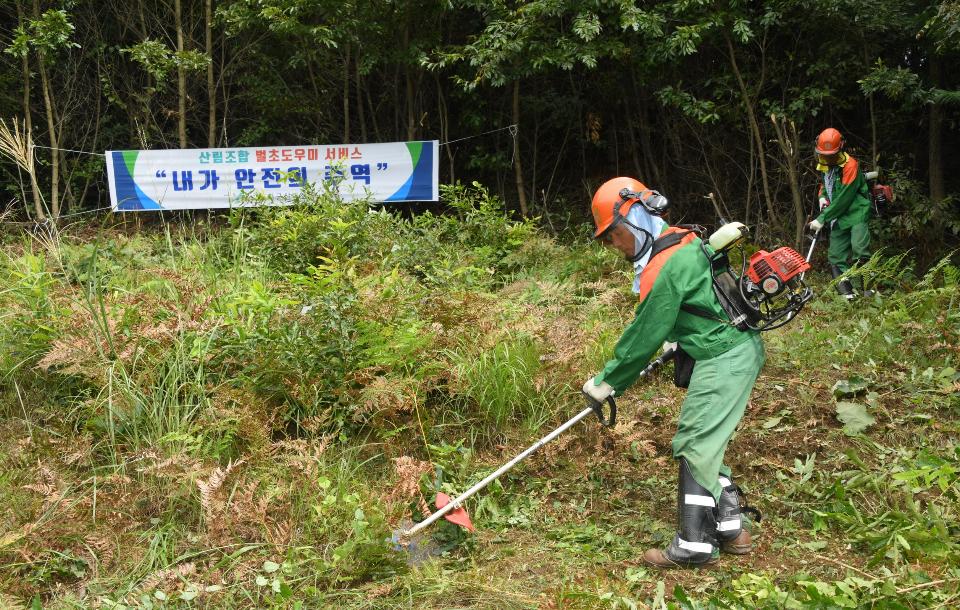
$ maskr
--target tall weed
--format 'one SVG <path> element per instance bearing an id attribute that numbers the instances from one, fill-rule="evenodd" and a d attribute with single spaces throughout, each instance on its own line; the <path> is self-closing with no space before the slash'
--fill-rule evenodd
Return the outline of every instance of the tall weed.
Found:
<path id="1" fill-rule="evenodd" d="M 500 342 L 490 350 L 477 354 L 466 352 L 453 354 L 452 359 L 458 381 L 458 395 L 466 399 L 464 415 L 478 424 L 484 431 L 486 439 L 490 440 L 502 433 L 509 423 L 524 422 L 535 428 L 545 420 L 549 410 L 549 399 L 540 392 L 535 381 L 540 368 L 540 351 L 535 339 L 522 335 L 509 338 Z"/>

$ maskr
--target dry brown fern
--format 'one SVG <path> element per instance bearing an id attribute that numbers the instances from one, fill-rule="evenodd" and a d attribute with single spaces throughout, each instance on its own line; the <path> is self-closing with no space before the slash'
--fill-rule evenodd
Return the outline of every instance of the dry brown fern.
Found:
<path id="1" fill-rule="evenodd" d="M 24 488 L 35 492 L 43 497 L 45 510 L 49 507 L 61 501 L 66 493 L 67 487 L 66 485 L 55 471 L 38 461 L 38 476 L 36 482 L 21 486 Z"/>
<path id="2" fill-rule="evenodd" d="M 199 479 L 196 483 L 199 490 L 204 519 L 209 523 L 224 510 L 224 504 L 215 498 L 215 494 L 222 486 L 230 472 L 245 462 L 241 459 L 236 462 L 230 461 L 226 467 L 217 467 L 211 474 L 207 480 Z"/>
<path id="3" fill-rule="evenodd" d="M 429 514 L 431 511 L 420 489 L 420 480 L 423 475 L 433 471 L 433 465 L 429 462 L 421 461 L 409 456 L 401 456 L 393 459 L 394 464 L 398 478 L 398 482 L 385 498 L 385 501 L 389 506 L 416 500 L 420 511 L 424 514 Z"/>
<path id="4" fill-rule="evenodd" d="M 148 593 L 156 589 L 168 590 L 173 588 L 197 572 L 196 565 L 192 562 L 186 562 L 173 567 L 159 570 L 154 572 L 149 575 L 125 598 L 125 602 L 129 605 L 133 605 L 142 593 Z"/>
<path id="5" fill-rule="evenodd" d="M 98 577 L 100 568 L 105 567 L 109 567 L 112 563 L 115 556 L 116 547 L 113 541 L 106 536 L 91 534 L 84 539 L 87 552 L 91 557 L 90 565 L 93 565 L 94 578 Z"/>

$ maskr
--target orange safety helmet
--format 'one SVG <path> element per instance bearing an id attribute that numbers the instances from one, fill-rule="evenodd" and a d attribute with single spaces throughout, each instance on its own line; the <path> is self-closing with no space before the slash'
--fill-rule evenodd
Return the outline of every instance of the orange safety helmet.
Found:
<path id="1" fill-rule="evenodd" d="M 667 198 L 656 191 L 651 190 L 638 180 L 627 177 L 618 177 L 607 181 L 598 188 L 593 197 L 592 204 L 592 212 L 596 227 L 594 238 L 597 239 L 612 228 L 619 220 L 625 218 L 630 208 L 638 202 L 650 213 L 659 216 L 665 212 L 669 204 Z"/>
<path id="2" fill-rule="evenodd" d="M 818 154 L 825 155 L 832 155 L 841 151 L 844 145 L 844 140 L 840 132 L 834 128 L 827 128 L 821 132 L 816 141 L 816 145 L 815 149 Z"/>

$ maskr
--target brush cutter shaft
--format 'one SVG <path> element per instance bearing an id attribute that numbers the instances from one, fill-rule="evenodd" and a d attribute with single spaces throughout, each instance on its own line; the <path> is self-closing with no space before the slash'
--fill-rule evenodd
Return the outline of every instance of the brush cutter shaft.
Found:
<path id="1" fill-rule="evenodd" d="M 812 256 L 812 254 L 818 239 L 819 233 L 817 233 L 813 238 L 805 260 L 809 262 Z"/>
<path id="2" fill-rule="evenodd" d="M 505 464 L 446 505 L 442 508 L 434 512 L 428 517 L 403 533 L 404 537 L 414 534 L 418 531 L 429 526 L 449 512 L 460 506 L 463 502 L 498 478 L 520 462 L 584 418 L 594 413 L 593 407 L 588 407 L 559 427 L 542 438 Z"/>
<path id="3" fill-rule="evenodd" d="M 812 239 L 811 244 L 809 249 L 805 260 L 809 263 L 812 257 L 813 252 L 819 237 L 819 231 L 814 234 Z M 805 271 L 798 277 L 802 280 L 804 279 Z"/>
<path id="4" fill-rule="evenodd" d="M 428 517 L 400 534 L 400 538 L 406 538 L 431 525 L 451 511 L 461 506 L 463 502 L 498 478 L 516 465 L 590 414 L 598 413 L 592 405 L 584 409 L 572 418 L 542 438 L 456 498 L 443 507 L 434 512 Z M 640 377 L 645 376 L 659 366 L 671 359 L 675 354 L 675 350 L 669 349 L 654 360 L 641 372 Z"/>

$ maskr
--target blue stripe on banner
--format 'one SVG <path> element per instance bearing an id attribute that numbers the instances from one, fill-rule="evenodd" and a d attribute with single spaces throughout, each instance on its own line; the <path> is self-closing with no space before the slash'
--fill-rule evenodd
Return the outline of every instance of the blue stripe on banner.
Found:
<path id="1" fill-rule="evenodd" d="M 131 169 L 127 167 L 122 151 L 112 151 L 113 159 L 114 179 L 118 204 L 116 210 L 121 211 L 148 210 L 159 210 L 163 207 L 152 200 L 137 186 L 131 173 Z"/>
<path id="2" fill-rule="evenodd" d="M 416 200 L 433 200 L 433 142 L 419 142 L 421 150 L 416 165 L 407 181 L 392 195 L 386 200 L 390 201 Z M 412 150 L 410 157 L 414 157 Z"/>
<path id="3" fill-rule="evenodd" d="M 415 200 L 428 200 L 433 199 L 433 146 L 432 142 L 424 142 L 421 150 L 420 157 L 412 177 L 412 184 L 407 196 L 408 199 Z"/>

